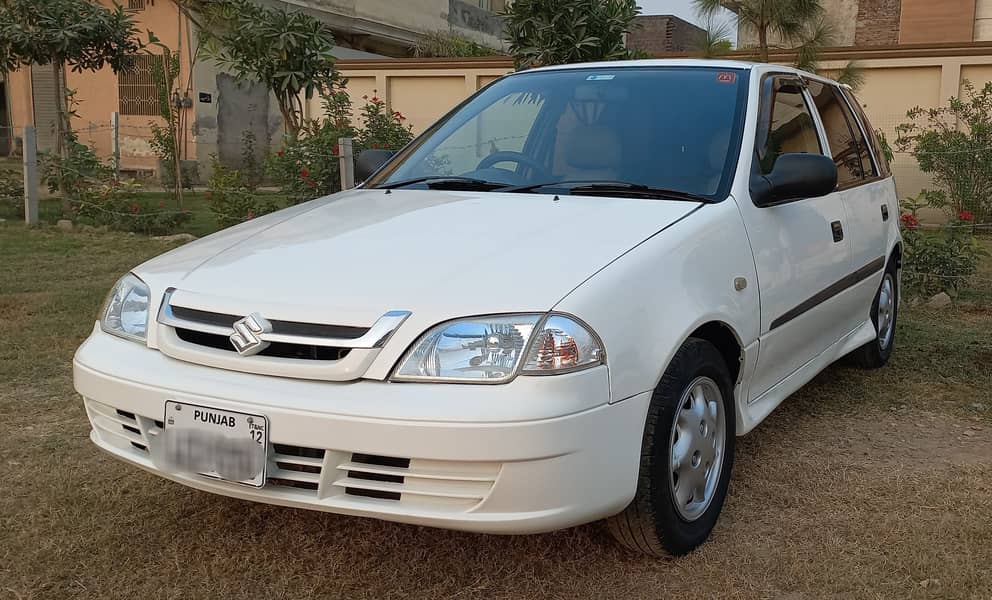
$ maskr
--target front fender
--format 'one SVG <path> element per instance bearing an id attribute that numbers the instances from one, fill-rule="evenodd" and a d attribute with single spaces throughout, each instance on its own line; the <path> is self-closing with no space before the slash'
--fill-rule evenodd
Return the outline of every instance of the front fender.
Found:
<path id="1" fill-rule="evenodd" d="M 721 322 L 731 328 L 743 348 L 757 340 L 760 324 L 758 284 L 751 249 L 738 208 L 732 198 L 720 203 L 704 205 L 685 218 L 643 242 L 605 266 L 559 302 L 554 309 L 577 315 L 588 323 L 603 339 L 610 373 L 611 399 L 615 402 L 655 388 L 678 348 L 699 326 L 712 321 Z M 747 285 L 738 291 L 735 286 L 736 278 L 743 278 Z"/>

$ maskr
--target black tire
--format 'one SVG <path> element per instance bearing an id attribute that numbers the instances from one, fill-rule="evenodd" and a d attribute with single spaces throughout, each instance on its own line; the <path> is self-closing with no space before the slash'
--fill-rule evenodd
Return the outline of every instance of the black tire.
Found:
<path id="1" fill-rule="evenodd" d="M 890 358 L 895 344 L 896 330 L 898 311 L 899 285 L 898 268 L 894 258 L 889 261 L 884 273 L 883 278 L 872 304 L 870 316 L 875 327 L 878 337 L 855 350 L 848 355 L 848 361 L 855 366 L 865 369 L 877 369 L 886 365 Z M 895 300 L 891 308 L 891 318 L 888 335 L 883 337 L 880 327 L 880 300 L 887 281 L 892 286 L 889 293 L 894 295 Z"/>
<path id="2" fill-rule="evenodd" d="M 689 553 L 705 541 L 716 523 L 725 500 L 733 463 L 736 418 L 734 410 L 733 383 L 723 357 L 713 344 L 701 339 L 690 338 L 677 352 L 653 393 L 644 429 L 638 483 L 635 497 L 624 511 L 606 520 L 609 530 L 621 545 L 635 551 L 653 556 L 682 555 Z M 719 474 L 714 476 L 716 482 L 712 497 L 704 512 L 692 520 L 683 518 L 673 496 L 671 458 L 674 422 L 682 407 L 684 393 L 702 377 L 711 380 L 719 390 L 722 400 L 723 427 L 725 436 Z"/>

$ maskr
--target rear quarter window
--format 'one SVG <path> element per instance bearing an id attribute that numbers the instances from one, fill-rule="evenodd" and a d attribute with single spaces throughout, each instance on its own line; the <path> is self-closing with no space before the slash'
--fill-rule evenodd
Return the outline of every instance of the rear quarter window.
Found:
<path id="1" fill-rule="evenodd" d="M 843 92 L 861 123 L 866 134 L 873 153 L 875 157 L 880 177 L 886 178 L 891 176 L 891 169 L 883 147 L 876 131 L 872 126 L 866 114 L 863 106 L 850 90 L 843 90 Z"/>

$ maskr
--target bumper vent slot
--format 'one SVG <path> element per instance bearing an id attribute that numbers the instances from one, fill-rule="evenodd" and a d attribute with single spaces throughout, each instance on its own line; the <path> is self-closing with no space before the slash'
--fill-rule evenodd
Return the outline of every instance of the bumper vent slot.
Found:
<path id="1" fill-rule="evenodd" d="M 289 487 L 316 492 L 319 487 L 325 454 L 325 450 L 280 444 L 273 444 L 271 450 L 267 481 L 269 485 Z"/>

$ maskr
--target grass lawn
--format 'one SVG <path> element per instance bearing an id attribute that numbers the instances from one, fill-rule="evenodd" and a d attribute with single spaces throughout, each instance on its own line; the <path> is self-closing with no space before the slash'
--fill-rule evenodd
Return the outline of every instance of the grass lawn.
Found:
<path id="1" fill-rule="evenodd" d="M 139 236 L 30 230 L 7 222 L 0 229 L 0 598 L 473 598 L 989 598 L 992 593 L 992 259 L 983 264 L 982 281 L 965 304 L 941 311 L 905 306 L 901 313 L 894 358 L 888 368 L 870 373 L 835 364 L 789 400 L 752 434 L 740 439 L 729 499 L 711 541 L 690 557 L 657 561 L 629 554 L 614 545 L 599 523 L 545 535 L 506 537 L 467 534 L 250 503 L 193 491 L 102 455 L 88 440 L 89 424 L 71 385 L 71 354 L 92 327 L 98 305 L 111 284 L 132 265 L 174 246 Z"/>

